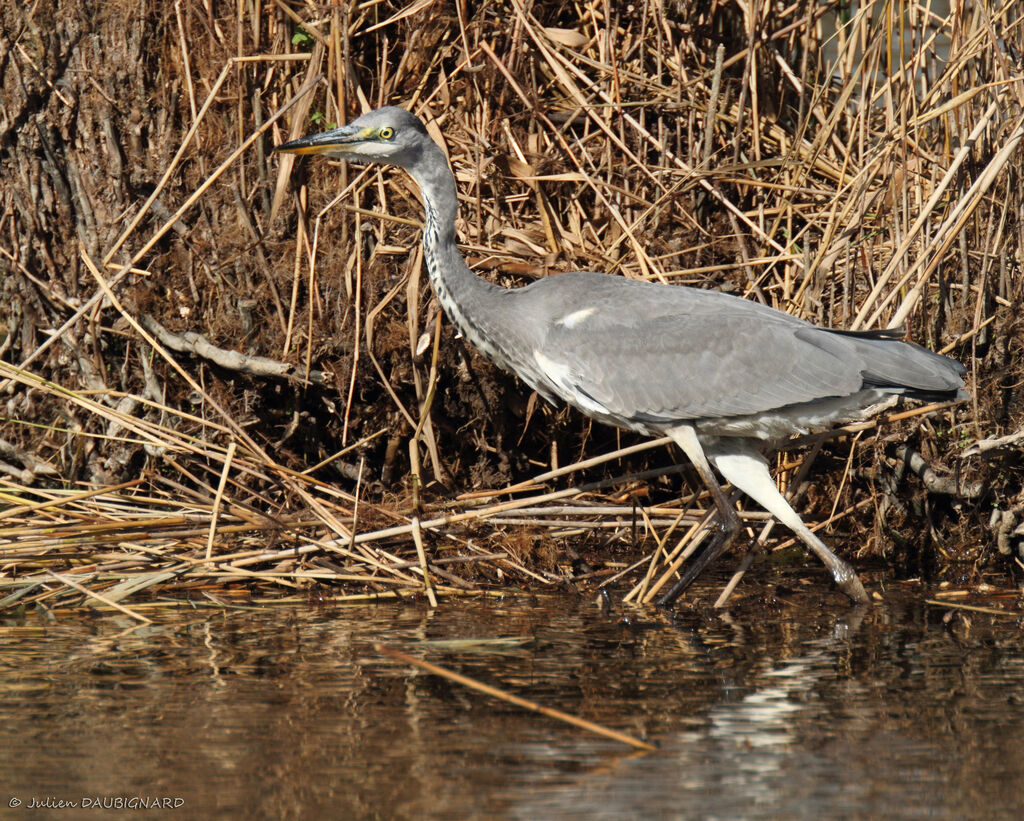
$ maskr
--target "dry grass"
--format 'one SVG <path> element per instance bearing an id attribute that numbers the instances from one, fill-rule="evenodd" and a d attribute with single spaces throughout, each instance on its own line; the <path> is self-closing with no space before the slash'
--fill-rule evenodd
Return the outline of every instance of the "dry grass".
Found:
<path id="1" fill-rule="evenodd" d="M 0 255 L 11 299 L 1 315 L 0 382 L 7 403 L 0 426 L 0 608 L 91 606 L 143 609 L 173 603 L 260 601 L 298 595 L 344 599 L 477 595 L 504 586 L 562 585 L 566 576 L 614 581 L 630 600 L 649 601 L 698 542 L 703 502 L 663 476 L 674 470 L 622 437 L 542 405 L 451 338 L 420 270 L 418 192 L 402 173 L 270 158 L 268 147 L 381 103 L 399 103 L 424 116 L 445 144 L 460 180 L 462 248 L 478 270 L 510 287 L 554 271 L 575 269 L 727 289 L 830 326 L 861 328 L 907 325 L 912 340 L 957 356 L 969 366 L 973 404 L 935 414 L 916 435 L 897 421 L 849 432 L 815 478 L 836 492 L 809 501 L 820 522 L 843 525 L 878 554 L 916 533 L 919 566 L 954 560 L 975 583 L 1002 549 L 1016 551 L 1023 499 L 1013 436 L 967 460 L 965 445 L 1021 430 L 1019 304 L 1024 230 L 1020 143 L 1024 133 L 1024 84 L 1019 63 L 1024 3 L 879 4 L 844 21 L 841 8 L 806 1 L 785 7 L 641 0 L 627 14 L 606 3 L 550 4 L 502 0 L 472 9 L 436 2 L 330 5 L 277 1 L 241 13 L 196 4 L 96 21 L 128 40 L 143 28 L 160 44 L 136 57 L 123 102 L 84 80 L 72 54 L 67 73 L 79 106 L 108 110 L 116 134 L 74 142 L 52 163 L 70 180 L 67 209 L 56 194 L 38 205 L 57 233 L 24 208 L 24 193 L 61 177 L 5 176 Z M 13 27 L 9 42 L 43 95 L 41 114 L 59 125 L 67 103 L 31 27 Z M 885 447 L 897 439 L 972 480 L 950 494 L 902 480 L 908 461 Z M 780 481 L 799 489 L 814 460 L 780 461 Z M 571 568 L 561 546 L 569 536 L 593 565 Z M 142 126 L 132 93 L 153 107 Z M 26 135 L 18 148 L 45 152 Z"/>

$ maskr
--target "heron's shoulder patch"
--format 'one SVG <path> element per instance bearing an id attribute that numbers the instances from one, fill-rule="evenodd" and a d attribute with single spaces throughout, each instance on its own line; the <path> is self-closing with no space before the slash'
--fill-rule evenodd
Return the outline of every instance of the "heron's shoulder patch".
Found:
<path id="1" fill-rule="evenodd" d="M 597 313 L 598 308 L 594 306 L 587 307 L 575 310 L 563 316 L 556 320 L 556 324 L 560 325 L 566 328 L 573 329 L 578 327 L 585 322 L 588 318 Z"/>

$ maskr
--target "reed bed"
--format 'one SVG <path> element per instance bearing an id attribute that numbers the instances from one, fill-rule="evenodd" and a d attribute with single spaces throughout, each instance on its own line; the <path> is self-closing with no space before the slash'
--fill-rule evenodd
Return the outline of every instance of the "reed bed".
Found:
<path id="1" fill-rule="evenodd" d="M 0 320 L 0 610 L 112 607 L 143 621 L 155 606 L 241 605 L 272 600 L 423 600 L 564 587 L 615 589 L 628 602 L 650 602 L 706 533 L 708 503 L 665 445 L 604 429 L 543 402 L 453 338 L 422 275 L 417 190 L 400 172 L 271 156 L 272 145 L 349 119 L 367 106 L 398 103 L 424 116 L 451 156 L 463 198 L 459 240 L 473 268 L 508 287 L 571 268 L 728 290 L 827 325 L 848 328 L 906 327 L 910 338 L 968 364 L 970 404 L 892 413 L 831 437 L 808 437 L 779 457 L 779 482 L 803 498 L 802 513 L 852 554 L 888 556 L 899 574 L 1009 587 L 1022 562 L 1021 268 L 1024 228 L 1020 143 L 1024 137 L 1024 2 L 878 3 L 861 8 L 800 0 L 790 5 L 639 0 L 626 9 L 604 2 L 360 2 L 329 4 L 276 0 L 270 3 L 72 4 L 58 26 L 43 3 L 3 11 L 6 72 L 0 259 L 5 294 Z M 759 510 L 742 515 L 759 544 L 785 548 Z"/>

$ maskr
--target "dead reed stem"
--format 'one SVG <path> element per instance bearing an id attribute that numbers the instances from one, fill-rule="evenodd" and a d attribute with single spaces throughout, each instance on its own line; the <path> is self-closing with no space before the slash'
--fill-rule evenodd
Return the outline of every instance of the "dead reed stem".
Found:
<path id="1" fill-rule="evenodd" d="M 661 445 L 606 431 L 540 401 L 453 338 L 421 273 L 419 192 L 400 173 L 273 157 L 270 147 L 386 102 L 422 113 L 453 162 L 462 203 L 458 240 L 480 274 L 509 287 L 572 268 L 730 290 L 832 327 L 907 327 L 910 338 L 971 363 L 972 408 L 918 408 L 845 429 L 842 448 L 816 460 L 804 514 L 824 526 L 841 518 L 859 552 L 885 552 L 892 539 L 926 539 L 918 550 L 983 567 L 994 539 L 977 504 L 999 504 L 999 549 L 1019 549 L 1024 473 L 1010 457 L 1021 443 L 1022 325 L 1014 314 L 1022 299 L 1024 86 L 1008 44 L 1021 42 L 1023 1 L 868 4 L 846 19 L 845 6 L 807 1 L 764 14 L 738 2 L 555 5 L 505 0 L 474 10 L 461 4 L 377 2 L 332 6 L 328 14 L 292 0 L 273 0 L 211 20 L 205 7 L 176 4 L 173 26 L 145 19 L 151 60 L 84 62 L 85 50 L 49 74 L 20 42 L 11 45 L 27 87 L 4 92 L 39 129 L 12 142 L 0 185 L 0 408 L 0 606 L 139 608 L 158 602 L 296 601 L 296 591 L 341 601 L 457 596 L 518 584 L 548 587 L 596 574 L 623 584 L 628 600 L 648 601 L 699 543 L 706 507 Z M 915 453 L 989 488 L 985 501 L 940 498 L 919 483 L 894 454 L 912 436 Z M 780 463 L 780 482 L 802 487 L 799 458 Z M 592 570 L 575 572 L 564 555 L 567 533 Z M 62 126 L 72 99 L 79 113 L 79 140 Z M 41 25 L 31 4 L 17 11 L 31 31 Z M 192 332 L 208 344 L 169 346 Z M 124 100 L 99 93 L 116 79 Z M 126 34 L 103 28 L 98 43 Z M 744 511 L 752 527 L 764 514 Z"/>

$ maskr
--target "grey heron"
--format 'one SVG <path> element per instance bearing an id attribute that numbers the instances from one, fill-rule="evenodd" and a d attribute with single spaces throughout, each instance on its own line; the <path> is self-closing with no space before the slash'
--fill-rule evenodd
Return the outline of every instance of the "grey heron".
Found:
<path id="1" fill-rule="evenodd" d="M 717 507 L 718 531 L 699 559 L 659 602 L 670 605 L 707 563 L 726 549 L 740 527 L 737 513 L 725 496 L 711 467 L 788 527 L 827 566 L 839 588 L 857 604 L 869 599 L 853 567 L 835 555 L 803 522 L 773 481 L 762 449 L 786 437 L 850 421 L 890 395 L 945 400 L 965 398 L 962 364 L 899 339 L 897 332 L 848 332 L 822 328 L 781 311 L 721 292 L 635 280 L 593 272 L 561 273 L 509 290 L 475 275 L 466 264 L 456 244 L 457 189 L 447 158 L 416 116 L 399 107 L 383 107 L 360 116 L 348 125 L 276 146 L 277 151 L 301 154 L 319 153 L 360 163 L 377 162 L 403 167 L 419 186 L 426 214 L 422 240 L 428 277 L 444 311 L 461 334 L 495 364 L 511 372 L 549 401 L 561 400 L 601 422 L 646 434 L 671 436 L 695 466 Z"/>

